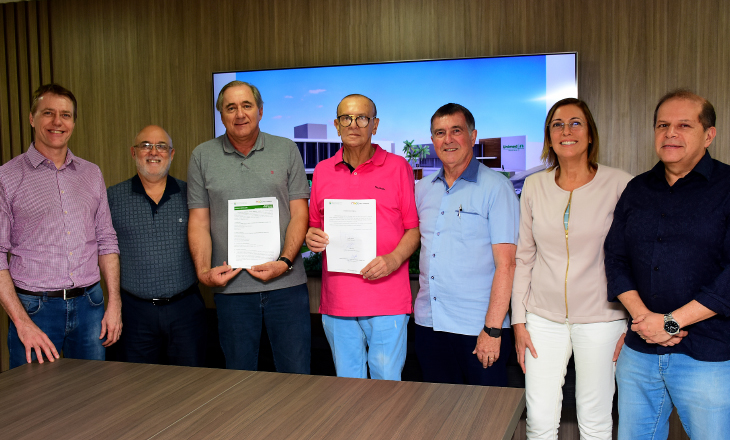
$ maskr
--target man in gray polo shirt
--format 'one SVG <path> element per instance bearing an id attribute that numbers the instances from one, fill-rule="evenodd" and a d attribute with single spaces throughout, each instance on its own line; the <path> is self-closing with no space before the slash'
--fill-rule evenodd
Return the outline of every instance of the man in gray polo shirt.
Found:
<path id="1" fill-rule="evenodd" d="M 308 206 L 309 188 L 301 157 L 295 144 L 290 140 L 261 132 L 258 126 L 263 114 L 263 101 L 257 88 L 245 82 L 233 81 L 222 88 L 216 104 L 226 131 L 224 135 L 200 145 L 193 151 L 188 169 L 189 244 L 198 278 L 201 283 L 212 287 L 218 314 L 220 341 L 226 360 L 226 367 L 232 369 L 257 370 L 262 320 L 270 339 L 277 371 L 306 374 L 310 371 L 310 318 L 306 276 L 299 252 L 308 227 Z M 243 272 L 228 265 L 228 200 L 275 196 L 278 200 L 281 252 L 278 260 L 256 266 Z"/>

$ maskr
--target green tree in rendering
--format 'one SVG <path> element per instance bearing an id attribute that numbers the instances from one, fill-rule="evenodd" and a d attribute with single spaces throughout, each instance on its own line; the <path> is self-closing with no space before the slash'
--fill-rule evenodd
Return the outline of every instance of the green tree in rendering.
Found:
<path id="1" fill-rule="evenodd" d="M 414 140 L 408 141 L 407 139 L 404 143 L 403 152 L 407 161 L 415 168 L 418 168 L 420 164 L 420 160 L 424 158 L 430 154 L 428 145 L 414 145 Z"/>

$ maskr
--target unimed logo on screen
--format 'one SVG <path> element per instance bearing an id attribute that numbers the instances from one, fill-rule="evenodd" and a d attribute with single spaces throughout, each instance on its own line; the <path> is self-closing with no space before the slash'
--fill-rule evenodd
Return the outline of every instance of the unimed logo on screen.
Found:
<path id="1" fill-rule="evenodd" d="M 504 145 L 502 146 L 503 150 L 516 151 L 520 150 L 524 150 L 524 144 L 518 144 L 514 145 Z"/>

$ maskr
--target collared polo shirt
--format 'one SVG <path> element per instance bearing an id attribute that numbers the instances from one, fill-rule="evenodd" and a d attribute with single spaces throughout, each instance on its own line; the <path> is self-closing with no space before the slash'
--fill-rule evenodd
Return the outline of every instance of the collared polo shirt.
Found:
<path id="1" fill-rule="evenodd" d="M 519 203 L 511 183 L 505 176 L 490 169 L 473 158 L 466 169 L 449 189 L 446 182 L 443 168 L 438 172 L 419 181 L 416 187 L 416 199 L 421 237 L 419 291 L 415 304 L 415 322 L 420 325 L 433 328 L 437 331 L 466 335 L 478 335 L 483 327 L 489 303 L 492 283 L 496 271 L 491 244 L 517 244 L 519 225 Z M 502 327 L 510 327 L 508 314 L 504 320 Z"/>
<path id="2" fill-rule="evenodd" d="M 615 208 L 613 222 L 605 241 L 605 264 L 608 283 L 608 300 L 616 301 L 619 294 L 636 289 L 649 311 L 662 314 L 671 312 L 695 300 L 718 315 L 686 327 L 688 335 L 677 344 L 669 347 L 646 343 L 630 328 L 624 342 L 631 348 L 642 353 L 655 354 L 681 353 L 700 361 L 730 361 L 730 166 L 712 159 L 708 151 L 693 170 L 670 186 L 666 180 L 664 163 L 660 162 L 651 170 L 640 175 L 629 182 Z"/>
<path id="3" fill-rule="evenodd" d="M 186 187 L 186 183 L 182 181 L 178 184 L 177 180 L 168 174 L 166 178 L 166 186 L 160 199 L 157 203 L 147 194 L 142 182 L 138 175 L 133 176 L 129 181 L 131 191 L 148 202 L 153 217 L 159 213 L 159 209 L 175 195 L 181 193 L 181 186 Z M 186 192 L 185 190 L 185 206 L 187 207 Z"/>
<path id="4" fill-rule="evenodd" d="M 59 170 L 52 161 L 44 157 L 32 143 L 27 152 L 15 157 L 0 168 L 0 270 L 8 269 L 16 286 L 31 291 L 43 291 L 92 285 L 100 280 L 98 260 L 99 255 L 119 253 L 116 234 L 113 228 L 107 198 L 106 188 L 99 166 L 77 157 L 68 149 L 64 163 Z M 9 253 L 10 257 L 9 266 L 6 258 Z"/>
<path id="5" fill-rule="evenodd" d="M 284 247 L 286 232 L 291 219 L 290 200 L 307 199 L 309 195 L 309 187 L 301 156 L 295 143 L 289 139 L 260 132 L 252 149 L 247 155 L 243 155 L 233 147 L 226 134 L 197 146 L 191 156 L 188 171 L 188 208 L 209 208 L 212 245 L 212 266 L 218 266 L 228 259 L 228 200 L 264 197 L 276 197 L 279 205 L 280 249 Z M 272 280 L 264 282 L 243 271 L 222 287 L 213 288 L 214 293 L 246 293 L 276 290 L 306 283 L 306 276 L 301 258 L 298 253 L 293 263 L 293 269 Z"/>
<path id="6" fill-rule="evenodd" d="M 147 194 L 138 175 L 107 189 L 113 223 L 119 239 L 121 271 L 121 287 L 126 292 L 143 299 L 168 298 L 185 290 L 198 281 L 188 246 L 187 232 L 188 226 L 187 187 L 185 182 L 168 175 L 164 192 L 159 203 L 155 203 Z"/>
<path id="7" fill-rule="evenodd" d="M 309 227 L 324 228 L 324 199 L 376 199 L 377 255 L 389 254 L 397 247 L 406 229 L 418 228 L 418 220 L 414 198 L 414 180 L 411 166 L 401 157 L 387 152 L 374 143 L 375 151 L 373 157 L 360 165 L 352 172 L 343 161 L 342 148 L 331 158 L 320 162 L 315 168 L 309 208 Z M 412 302 L 407 261 L 387 277 L 372 281 L 363 279 L 362 275 L 331 272 L 327 271 L 326 250 L 323 260 L 322 287 L 320 313 L 337 316 L 379 316 L 412 313 Z"/>

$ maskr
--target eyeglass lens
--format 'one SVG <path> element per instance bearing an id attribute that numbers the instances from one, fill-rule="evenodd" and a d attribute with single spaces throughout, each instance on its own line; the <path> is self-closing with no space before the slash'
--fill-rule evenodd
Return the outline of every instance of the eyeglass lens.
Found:
<path id="1" fill-rule="evenodd" d="M 169 151 L 170 150 L 170 146 L 164 143 L 154 144 L 146 142 L 139 144 L 138 147 L 146 151 L 151 151 L 154 147 L 158 151 L 164 153 Z"/>
<path id="2" fill-rule="evenodd" d="M 355 120 L 358 127 L 363 128 L 367 127 L 369 125 L 370 119 L 369 117 L 362 115 L 358 116 L 352 115 L 342 115 L 338 117 L 340 124 L 344 127 L 348 127 L 352 124 L 353 116 L 355 116 Z"/>
<path id="3" fill-rule="evenodd" d="M 561 122 L 554 122 L 550 125 L 550 129 L 554 131 L 563 131 L 566 126 L 571 130 L 578 130 L 583 128 L 583 123 L 580 121 L 571 121 L 567 123 Z"/>

